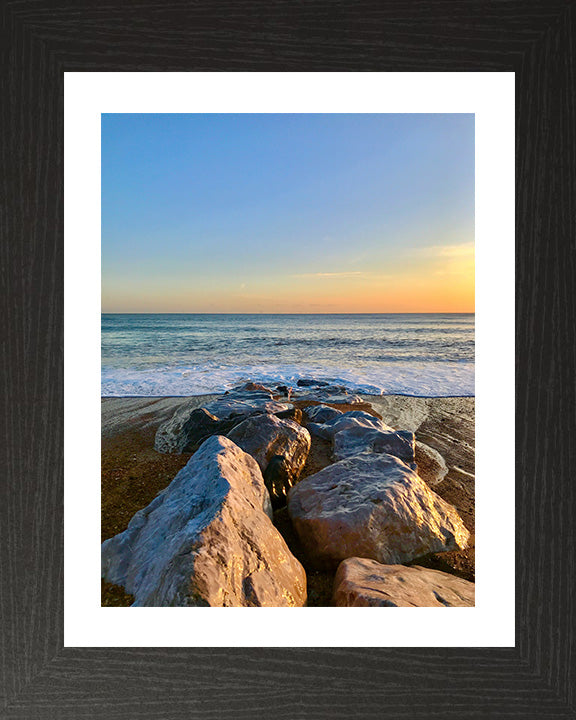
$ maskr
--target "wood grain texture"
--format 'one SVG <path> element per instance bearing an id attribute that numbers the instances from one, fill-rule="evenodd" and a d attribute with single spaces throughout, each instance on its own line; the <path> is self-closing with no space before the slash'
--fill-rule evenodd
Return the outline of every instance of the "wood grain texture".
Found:
<path id="1" fill-rule="evenodd" d="M 162 0 L 88 2 L 84 0 L 17 0 L 1 4 L 1 42 L 0 249 L 2 408 L 0 415 L 0 458 L 4 493 L 0 508 L 2 540 L 0 559 L 0 718 L 23 719 L 135 718 L 148 720 L 276 718 L 280 720 L 339 718 L 576 718 L 574 643 L 574 498 L 575 352 L 574 330 L 575 212 L 575 6 L 567 0 L 383 0 L 379 3 L 330 1 Z M 517 647 L 513 649 L 62 649 L 63 330 L 63 71 L 72 71 L 515 71 L 517 75 Z"/>

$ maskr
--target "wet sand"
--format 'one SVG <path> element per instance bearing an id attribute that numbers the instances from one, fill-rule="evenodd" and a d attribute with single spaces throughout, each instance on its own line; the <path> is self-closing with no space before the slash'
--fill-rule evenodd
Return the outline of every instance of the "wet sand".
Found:
<path id="1" fill-rule="evenodd" d="M 157 426 L 172 415 L 177 407 L 186 404 L 192 409 L 203 406 L 218 396 L 206 395 L 189 398 L 102 398 L 102 541 L 124 530 L 135 512 L 144 507 L 165 487 L 188 461 L 191 454 L 167 455 L 156 452 L 153 446 Z M 456 507 L 471 535 L 469 546 L 465 551 L 436 554 L 413 563 L 450 572 L 474 581 L 475 522 L 474 517 L 474 398 L 420 398 L 393 395 L 389 396 L 362 396 L 391 427 L 414 431 L 417 439 L 437 449 L 444 457 L 449 468 L 448 476 L 433 490 Z M 287 512 L 284 508 L 275 514 L 275 523 L 294 553 L 308 571 L 308 606 L 325 606 L 330 604 L 333 573 L 310 571 L 304 554 L 293 531 Z M 305 478 L 330 464 L 330 443 L 313 436 L 312 449 L 302 474 Z M 102 582 L 102 605 L 122 606 L 131 605 L 131 597 L 115 586 Z M 368 408 L 338 406 L 340 410 Z M 300 407 L 317 403 L 295 402 Z"/>

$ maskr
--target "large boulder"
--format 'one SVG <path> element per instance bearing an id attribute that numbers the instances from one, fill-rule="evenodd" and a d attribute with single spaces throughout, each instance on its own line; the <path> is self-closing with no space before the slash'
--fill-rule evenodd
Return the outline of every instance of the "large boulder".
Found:
<path id="1" fill-rule="evenodd" d="M 312 421 L 307 424 L 307 428 L 311 433 L 324 439 L 333 441 L 333 457 L 336 462 L 366 451 L 391 454 L 410 464 L 414 462 L 414 448 L 415 440 L 413 432 L 401 431 L 395 431 L 382 420 L 364 411 L 356 410 L 343 413 L 336 411 L 337 414 L 326 412 L 333 409 L 318 405 L 318 410 L 314 412 L 315 408 L 305 410 Z"/>
<path id="2" fill-rule="evenodd" d="M 415 459 L 418 473 L 426 483 L 432 487 L 440 483 L 448 473 L 448 468 L 442 455 L 435 449 L 419 441 L 415 442 Z"/>
<path id="3" fill-rule="evenodd" d="M 364 452 L 387 453 L 395 456 L 409 464 L 413 463 L 415 458 L 415 438 L 413 432 L 403 431 L 382 431 L 377 429 L 360 426 L 353 426 L 339 431 L 333 437 L 333 457 L 336 462 Z"/>
<path id="4" fill-rule="evenodd" d="M 307 430 L 294 421 L 281 419 L 273 415 L 261 415 L 246 419 L 229 433 L 228 437 L 241 448 L 255 458 L 262 471 L 275 507 L 283 505 L 289 488 L 297 481 L 310 451 L 311 439 Z M 266 472 L 271 459 L 275 458 L 274 474 Z M 284 458 L 280 463 L 279 457 Z"/>
<path id="5" fill-rule="evenodd" d="M 475 584 L 451 574 L 418 566 L 384 565 L 370 559 L 362 558 L 349 558 L 339 565 L 334 582 L 333 602 L 336 606 L 347 607 L 472 607 L 475 603 Z"/>
<path id="6" fill-rule="evenodd" d="M 136 598 L 133 606 L 208 606 L 221 607 L 264 606 L 295 607 L 304 605 L 306 600 L 306 576 L 303 568 L 290 552 L 283 539 L 272 523 L 270 499 L 257 462 L 227 438 L 216 436 L 206 441 L 164 491 L 131 519 L 127 530 L 102 544 L 102 578 L 121 586 Z"/>
<path id="7" fill-rule="evenodd" d="M 319 566 L 331 566 L 349 557 L 371 558 L 386 564 L 405 563 L 430 553 L 466 548 L 469 533 L 455 509 L 432 491 L 420 477 L 403 462 L 389 454 L 364 453 L 331 465 L 299 482 L 289 493 L 288 510 L 294 526 L 311 562 Z"/>
<path id="8" fill-rule="evenodd" d="M 340 413 L 322 421 L 316 419 L 307 425 L 308 429 L 313 433 L 325 439 L 332 440 L 337 433 L 352 428 L 356 428 L 375 429 L 384 432 L 393 432 L 393 429 L 387 425 L 380 419 L 364 411 L 355 410 L 342 413 Z"/>

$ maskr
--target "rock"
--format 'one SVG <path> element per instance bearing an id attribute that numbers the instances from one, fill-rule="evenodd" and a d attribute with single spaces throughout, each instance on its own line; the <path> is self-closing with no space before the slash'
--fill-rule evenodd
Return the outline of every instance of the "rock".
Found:
<path id="1" fill-rule="evenodd" d="M 421 442 L 417 441 L 415 444 L 415 459 L 420 477 L 429 485 L 433 487 L 442 481 L 448 472 L 448 468 L 444 459 L 438 451 L 431 447 Z"/>
<path id="2" fill-rule="evenodd" d="M 310 379 L 300 379 L 296 382 L 298 387 L 330 387 L 328 382 Z"/>
<path id="3" fill-rule="evenodd" d="M 232 429 L 240 421 L 236 419 L 230 420 L 219 420 L 209 412 L 203 408 L 199 408 L 191 413 L 189 418 L 182 427 L 181 439 L 184 444 L 182 452 L 194 452 L 204 440 L 213 435 L 224 435 Z"/>
<path id="4" fill-rule="evenodd" d="M 154 448 L 161 453 L 179 453 L 195 451 L 204 440 L 213 435 L 226 435 L 237 425 L 249 416 L 271 413 L 286 413 L 287 417 L 302 418 L 302 413 L 291 404 L 274 402 L 269 394 L 259 390 L 265 386 L 249 383 L 255 390 L 245 390 L 247 386 L 223 395 L 202 408 L 190 409 L 187 404 L 178 408 L 172 417 L 160 425 L 156 433 Z"/>
<path id="5" fill-rule="evenodd" d="M 226 438 L 217 436 L 207 440 L 165 490 L 133 517 L 126 531 L 104 542 L 102 546 L 102 578 L 123 587 L 136 598 L 133 606 L 202 606 L 225 607 L 261 606 L 302 607 L 306 600 L 306 576 L 303 568 L 293 556 L 271 521 L 270 499 L 257 462 Z"/>
<path id="6" fill-rule="evenodd" d="M 307 392 L 299 392 L 294 393 L 293 398 L 301 401 L 312 402 L 318 402 L 326 404 L 350 404 L 357 405 L 366 403 L 359 395 L 350 395 L 344 386 L 334 385 L 319 381 L 305 380 L 299 380 L 297 384 L 300 388 L 304 388 Z"/>
<path id="7" fill-rule="evenodd" d="M 308 416 L 324 422 L 312 422 L 307 425 L 308 430 L 313 434 L 328 440 L 332 440 L 334 449 L 333 455 L 335 462 L 367 451 L 393 454 L 409 464 L 414 462 L 414 433 L 403 431 L 396 432 L 380 419 L 364 411 L 356 410 L 343 413 L 336 411 L 336 415 L 326 411 L 333 409 L 323 406 L 316 406 L 320 409 L 315 413 L 316 408 L 306 409 Z"/>
<path id="8" fill-rule="evenodd" d="M 220 419 L 226 419 L 232 416 L 248 416 L 255 413 L 268 413 L 272 414 L 293 408 L 293 405 L 286 403 L 280 403 L 266 398 L 240 399 L 230 395 L 224 396 L 206 405 L 205 409 Z"/>
<path id="9" fill-rule="evenodd" d="M 254 392 L 258 392 L 265 393 L 272 397 L 273 393 L 271 389 L 261 384 L 252 382 L 248 382 L 237 390 L 241 391 Z M 233 389 L 232 394 L 236 391 Z"/>
<path id="10" fill-rule="evenodd" d="M 292 389 L 293 388 L 283 385 L 279 386 L 278 385 L 276 389 L 278 393 L 288 397 L 291 395 Z"/>
<path id="11" fill-rule="evenodd" d="M 270 460 L 263 475 L 265 484 L 269 492 L 273 509 L 276 510 L 286 505 L 288 492 L 298 479 L 294 475 L 292 465 L 284 455 L 275 455 Z"/>
<path id="12" fill-rule="evenodd" d="M 383 565 L 373 560 L 355 557 L 343 561 L 339 566 L 335 577 L 333 599 L 334 605 L 342 607 L 472 607 L 475 603 L 475 584 L 450 574 L 417 566 L 406 567 L 401 565 Z"/>
<path id="13" fill-rule="evenodd" d="M 381 420 L 364 411 L 355 410 L 343 413 L 337 410 L 338 414 L 326 420 L 322 423 L 318 422 L 311 422 L 307 424 L 307 429 L 313 434 L 328 440 L 333 440 L 334 436 L 339 432 L 346 429 L 359 427 L 363 428 L 376 429 L 388 432 L 393 430 Z M 307 414 L 309 409 L 306 408 Z"/>
<path id="14" fill-rule="evenodd" d="M 381 420 L 364 411 L 355 410 L 343 413 L 335 417 L 331 420 L 325 422 L 327 432 L 332 438 L 337 433 L 350 428 L 363 428 L 374 429 L 386 432 L 390 432 L 394 430 Z"/>
<path id="15" fill-rule="evenodd" d="M 324 424 L 333 420 L 342 415 L 342 411 L 322 404 L 318 405 L 310 406 L 305 409 L 306 415 L 309 421 L 319 424 Z"/>
<path id="16" fill-rule="evenodd" d="M 275 416 L 281 419 L 289 419 L 301 425 L 302 419 L 302 410 L 294 407 L 290 409 L 275 413 L 274 412 Z"/>
<path id="17" fill-rule="evenodd" d="M 312 562 L 319 566 L 330 566 L 349 557 L 371 558 L 386 564 L 404 563 L 427 554 L 465 548 L 470 535 L 455 509 L 432 491 L 420 477 L 403 462 L 389 454 L 363 453 L 329 466 L 317 473 L 302 480 L 289 491 L 288 510 L 294 526 Z"/>
<path id="18" fill-rule="evenodd" d="M 352 426 L 335 433 L 333 440 L 333 457 L 336 462 L 353 456 L 363 452 L 388 453 L 397 457 L 406 463 L 413 463 L 415 458 L 414 447 L 415 441 L 414 434 L 408 431 L 384 432 L 377 429 L 360 426 Z"/>
<path id="19" fill-rule="evenodd" d="M 243 416 L 235 416 L 224 420 L 220 420 L 204 408 L 198 408 L 183 414 L 177 411 L 174 416 L 159 427 L 156 434 L 154 447 L 159 452 L 172 454 L 193 452 L 209 437 L 216 435 L 225 435 L 243 420 Z"/>
<path id="20" fill-rule="evenodd" d="M 162 453 L 182 453 L 189 444 L 211 432 L 215 432 L 219 425 L 219 419 L 204 408 L 199 408 L 192 410 L 186 405 L 177 409 L 173 416 L 158 427 L 155 438 L 154 449 Z"/>
<path id="21" fill-rule="evenodd" d="M 310 434 L 324 439 L 330 441 L 332 440 L 332 433 L 327 425 L 325 424 L 310 422 L 306 424 L 306 428 Z"/>
<path id="22" fill-rule="evenodd" d="M 273 395 L 267 392 L 255 391 L 247 391 L 237 389 L 224 393 L 224 397 L 228 400 L 245 401 L 252 402 L 256 400 L 265 401 L 273 400 Z"/>
<path id="23" fill-rule="evenodd" d="M 307 392 L 298 392 L 293 395 L 293 399 L 309 402 L 317 402 L 325 404 L 329 404 L 362 405 L 366 403 L 359 395 L 350 395 L 344 386 L 326 385 L 321 387 L 312 386 L 307 388 Z"/>
<path id="24" fill-rule="evenodd" d="M 283 420 L 273 415 L 261 415 L 246 419 L 238 425 L 228 434 L 229 438 L 258 462 L 262 472 L 266 471 L 269 461 L 276 455 L 283 456 L 290 467 L 290 473 L 296 481 L 307 459 L 311 444 L 311 439 L 308 431 L 292 420 Z"/>

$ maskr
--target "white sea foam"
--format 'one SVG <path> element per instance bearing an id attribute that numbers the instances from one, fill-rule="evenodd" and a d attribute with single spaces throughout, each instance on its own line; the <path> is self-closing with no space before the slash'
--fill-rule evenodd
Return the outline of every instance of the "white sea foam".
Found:
<path id="1" fill-rule="evenodd" d="M 380 395 L 389 394 L 401 394 L 425 397 L 460 396 L 474 396 L 474 362 L 429 362 L 405 363 L 391 362 L 364 366 L 352 369 L 339 369 L 308 365 L 247 365 L 242 367 L 219 364 L 214 364 L 184 367 L 159 367 L 142 370 L 102 367 L 102 396 L 187 396 L 223 392 L 247 380 L 258 381 L 273 387 L 280 384 L 295 385 L 298 379 L 312 378 L 342 385 L 355 393 Z"/>

